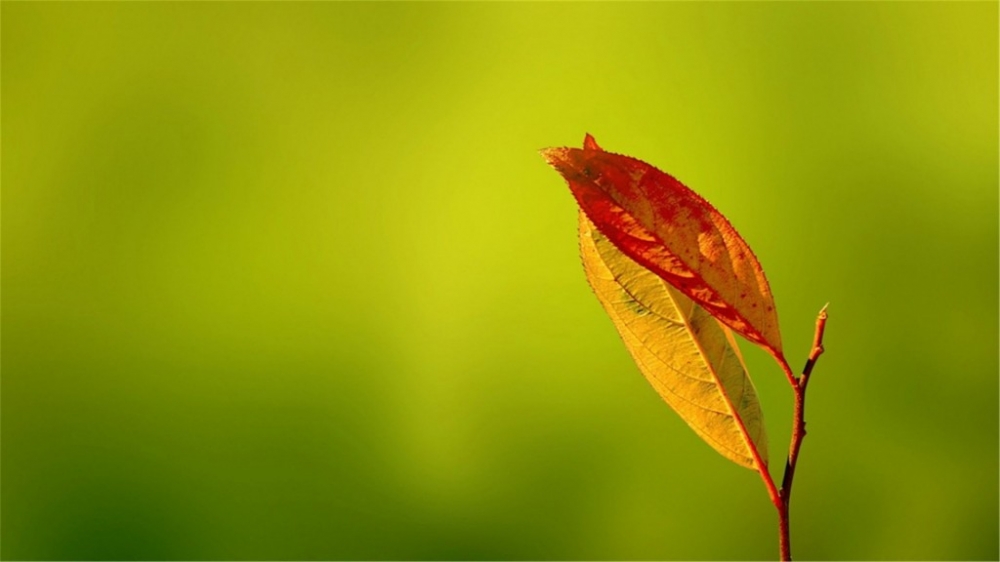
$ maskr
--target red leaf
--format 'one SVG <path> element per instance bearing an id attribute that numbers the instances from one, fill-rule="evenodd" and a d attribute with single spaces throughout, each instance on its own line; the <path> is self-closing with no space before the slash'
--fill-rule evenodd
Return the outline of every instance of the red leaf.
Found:
<path id="1" fill-rule="evenodd" d="M 763 271 L 755 255 L 725 217 L 700 196 L 671 176 L 640 160 L 604 151 L 589 134 L 585 137 L 583 149 L 563 147 L 542 150 L 543 156 L 566 180 L 581 209 L 603 234 L 626 255 L 655 273 L 708 311 L 721 322 L 754 343 L 760 345 L 781 361 L 783 357 L 777 316 L 772 295 Z"/>

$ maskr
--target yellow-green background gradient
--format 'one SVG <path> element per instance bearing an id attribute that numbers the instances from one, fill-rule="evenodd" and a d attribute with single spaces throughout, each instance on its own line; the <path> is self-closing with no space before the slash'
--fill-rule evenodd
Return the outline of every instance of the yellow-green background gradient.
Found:
<path id="1" fill-rule="evenodd" d="M 809 349 L 816 312 L 830 301 L 827 350 L 815 371 L 792 511 L 794 552 L 802 559 L 994 559 L 998 556 L 998 3 L 2 3 L 2 557 L 6 559 L 143 559 L 764 559 L 777 555 L 776 516 L 758 476 L 715 454 L 664 404 L 640 375 L 585 281 L 577 253 L 575 204 L 563 181 L 536 153 L 545 146 L 579 145 L 588 131 L 608 150 L 635 155 L 676 175 L 724 212 L 753 247 L 772 282 L 790 361 L 799 368 Z M 779 463 L 790 431 L 791 394 L 777 366 L 762 352 L 744 345 Z"/>

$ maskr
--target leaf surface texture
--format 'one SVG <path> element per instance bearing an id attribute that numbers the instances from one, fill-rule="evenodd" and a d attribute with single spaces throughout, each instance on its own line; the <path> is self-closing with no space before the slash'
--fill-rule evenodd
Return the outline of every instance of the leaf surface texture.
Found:
<path id="1" fill-rule="evenodd" d="M 736 332 L 764 348 L 777 358 L 782 358 L 782 345 L 773 297 L 759 261 L 728 220 L 705 200 L 673 177 L 646 163 L 630 157 L 603 151 L 588 134 L 582 149 L 561 147 L 542 150 L 543 156 L 566 180 L 580 207 L 601 232 L 622 252 L 669 283 Z"/>
<path id="2" fill-rule="evenodd" d="M 580 250 L 587 278 L 600 302 L 609 315 L 640 370 L 658 393 L 707 443 L 733 462 L 755 470 L 767 470 L 767 441 L 760 405 L 754 388 L 728 329 L 704 309 L 659 277 L 622 253 L 581 211 L 579 221 Z"/>

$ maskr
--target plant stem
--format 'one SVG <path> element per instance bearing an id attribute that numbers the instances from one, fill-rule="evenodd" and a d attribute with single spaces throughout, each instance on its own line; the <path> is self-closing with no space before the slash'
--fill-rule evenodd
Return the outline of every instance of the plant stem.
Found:
<path id="1" fill-rule="evenodd" d="M 778 507 L 779 517 L 779 543 L 780 559 L 783 561 L 791 561 L 791 552 L 789 528 L 788 505 L 782 502 Z"/>
<path id="2" fill-rule="evenodd" d="M 779 514 L 779 541 L 780 557 L 783 562 L 791 560 L 790 529 L 789 510 L 794 475 L 802 442 L 806 434 L 805 414 L 805 395 L 811 372 L 817 360 L 824 350 L 822 342 L 827 319 L 826 305 L 818 314 L 812 348 L 801 376 L 795 377 L 784 358 L 779 362 L 788 377 L 794 392 L 794 413 L 793 428 L 789 452 L 778 500 L 775 504 Z M 773 483 L 768 489 L 772 492 Z"/>

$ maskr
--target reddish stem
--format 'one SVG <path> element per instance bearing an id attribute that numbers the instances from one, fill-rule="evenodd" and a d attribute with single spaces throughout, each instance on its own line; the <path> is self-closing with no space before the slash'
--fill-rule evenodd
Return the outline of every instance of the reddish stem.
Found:
<path id="1" fill-rule="evenodd" d="M 775 498 L 774 485 L 769 476 L 765 478 L 765 484 L 778 511 L 779 519 L 779 541 L 780 557 L 782 561 L 791 561 L 790 530 L 789 510 L 793 479 L 802 442 L 806 434 L 806 426 L 804 417 L 805 407 L 805 395 L 811 372 L 817 360 L 824 350 L 822 342 L 827 319 L 826 306 L 824 306 L 817 318 L 813 345 L 801 376 L 796 377 L 783 357 L 779 358 L 779 363 L 789 380 L 794 392 L 794 417 L 792 434 L 789 452 L 780 490 Z"/>

